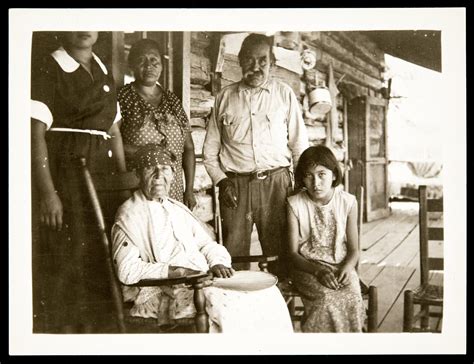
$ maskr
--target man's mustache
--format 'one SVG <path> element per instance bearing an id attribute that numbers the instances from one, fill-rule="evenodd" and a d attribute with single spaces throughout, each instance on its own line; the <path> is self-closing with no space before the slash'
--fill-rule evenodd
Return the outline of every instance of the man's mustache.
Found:
<path id="1" fill-rule="evenodd" d="M 263 76 L 263 73 L 261 71 L 257 71 L 255 72 L 247 72 L 246 75 L 248 77 Z"/>

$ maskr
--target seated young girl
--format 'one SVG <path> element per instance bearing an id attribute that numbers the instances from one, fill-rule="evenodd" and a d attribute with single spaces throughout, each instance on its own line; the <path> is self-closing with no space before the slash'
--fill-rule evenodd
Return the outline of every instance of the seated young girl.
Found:
<path id="1" fill-rule="evenodd" d="M 365 316 L 358 275 L 355 269 L 359 256 L 357 222 L 357 203 L 356 198 L 339 187 L 342 181 L 342 174 L 337 161 L 330 149 L 324 146 L 313 146 L 305 150 L 301 156 L 295 172 L 295 185 L 301 189 L 297 194 L 288 198 L 289 252 L 293 268 L 291 275 L 297 289 L 301 293 L 305 311 L 302 326 L 302 332 L 361 332 Z"/>

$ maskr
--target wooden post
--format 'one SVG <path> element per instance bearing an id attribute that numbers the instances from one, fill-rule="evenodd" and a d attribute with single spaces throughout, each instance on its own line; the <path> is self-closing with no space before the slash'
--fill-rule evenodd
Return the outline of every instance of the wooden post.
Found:
<path id="1" fill-rule="evenodd" d="M 194 303 L 196 310 L 195 321 L 196 329 L 197 333 L 208 333 L 209 329 L 208 315 L 206 314 L 205 307 L 206 300 L 202 289 L 203 287 L 203 282 L 198 282 L 193 284 L 194 294 Z"/>
<path id="2" fill-rule="evenodd" d="M 424 285 L 428 283 L 429 279 L 428 252 L 428 247 L 427 224 L 428 219 L 427 214 L 427 195 L 426 191 L 427 187 L 423 185 L 419 187 L 419 227 L 420 239 L 419 248 L 420 262 L 421 280 L 421 284 Z"/>
<path id="3" fill-rule="evenodd" d="M 413 328 L 413 313 L 414 315 L 413 293 L 411 290 L 407 290 L 404 294 L 404 304 L 403 325 L 403 332 L 411 332 Z"/>
<path id="4" fill-rule="evenodd" d="M 125 64 L 124 53 L 124 32 L 112 32 L 111 57 L 112 73 L 114 78 L 115 84 L 117 89 L 124 85 Z"/>
<path id="5" fill-rule="evenodd" d="M 377 332 L 378 330 L 378 304 L 377 287 L 373 286 L 369 287 L 368 311 L 368 332 Z"/>
<path id="6" fill-rule="evenodd" d="M 173 74 L 174 72 L 174 60 L 173 43 L 172 32 L 167 32 L 164 37 L 164 41 L 165 45 L 164 46 L 167 57 L 166 67 L 166 74 L 164 87 L 169 90 L 174 90 Z"/>
<path id="7" fill-rule="evenodd" d="M 347 107 L 347 101 L 345 97 L 344 96 L 343 105 L 343 143 L 345 151 L 344 158 L 344 190 L 349 193 L 349 156 L 348 137 L 349 139 L 348 132 Z"/>
<path id="8" fill-rule="evenodd" d="M 191 68 L 190 64 L 191 52 L 191 36 L 190 32 L 174 32 L 172 36 L 172 43 L 173 47 L 172 51 L 173 57 L 173 66 L 172 75 L 173 85 L 172 83 L 173 90 L 182 101 L 182 106 L 187 115 L 190 119 L 190 72 Z"/>

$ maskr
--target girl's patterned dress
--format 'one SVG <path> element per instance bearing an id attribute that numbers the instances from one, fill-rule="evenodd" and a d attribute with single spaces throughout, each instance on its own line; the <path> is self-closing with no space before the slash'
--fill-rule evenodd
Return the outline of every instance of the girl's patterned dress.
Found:
<path id="1" fill-rule="evenodd" d="M 354 196 L 342 190 L 336 189 L 329 203 L 323 206 L 317 206 L 311 199 L 305 190 L 294 196 L 288 198 L 289 207 L 295 215 L 299 224 L 299 252 L 304 258 L 338 269 L 343 262 L 347 252 L 346 247 L 346 228 L 347 218 L 352 207 L 356 200 Z M 303 293 L 302 298 L 305 309 L 305 319 L 302 325 L 302 332 L 361 332 L 365 317 L 365 312 L 360 287 L 359 278 L 355 269 L 351 272 L 349 284 L 337 290 L 327 288 L 319 283 L 315 275 L 297 270 L 292 271 L 292 277 L 299 292 Z"/>
<path id="2" fill-rule="evenodd" d="M 189 121 L 182 107 L 181 102 L 175 94 L 168 90 L 163 93 L 161 104 L 156 107 L 147 102 L 139 95 L 134 86 L 134 83 L 130 83 L 121 88 L 118 94 L 118 98 L 121 110 L 122 118 L 122 122 L 121 131 L 124 145 L 142 146 L 151 143 L 162 144 L 177 157 L 175 165 L 175 177 L 172 183 L 170 193 L 170 197 L 183 203 L 184 187 L 182 161 L 186 136 L 190 129 Z M 135 168 L 132 156 L 126 155 L 127 169 L 132 170 Z"/>

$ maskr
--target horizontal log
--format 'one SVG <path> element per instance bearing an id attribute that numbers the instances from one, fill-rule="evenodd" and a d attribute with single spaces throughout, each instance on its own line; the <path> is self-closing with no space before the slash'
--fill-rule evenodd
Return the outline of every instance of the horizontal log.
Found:
<path id="1" fill-rule="evenodd" d="M 193 40 L 197 40 L 206 41 L 210 43 L 211 39 L 211 38 L 213 35 L 213 33 L 212 32 L 200 31 L 192 31 L 191 34 L 191 39 Z"/>
<path id="2" fill-rule="evenodd" d="M 194 215 L 202 221 L 207 222 L 211 221 L 214 217 L 212 200 L 212 196 L 211 196 L 203 191 L 195 194 L 196 201 L 196 205 L 193 210 Z"/>
<path id="3" fill-rule="evenodd" d="M 199 108 L 201 107 L 194 107 L 190 109 L 190 114 L 191 118 L 206 118 L 210 115 L 211 109 L 207 107 Z"/>
<path id="4" fill-rule="evenodd" d="M 191 134 L 193 139 L 195 152 L 196 155 L 201 155 L 202 153 L 204 141 L 206 133 L 206 130 L 202 128 L 192 128 L 192 134 Z"/>
<path id="5" fill-rule="evenodd" d="M 304 121 L 305 125 L 309 126 L 320 127 L 326 128 L 326 122 L 320 121 L 321 120 L 316 120 L 312 119 L 304 118 Z"/>
<path id="6" fill-rule="evenodd" d="M 207 124 L 207 119 L 203 117 L 195 117 L 197 118 L 192 118 L 190 119 L 190 123 L 191 127 L 195 127 L 206 128 Z"/>
<path id="7" fill-rule="evenodd" d="M 324 139 L 326 138 L 326 126 L 316 125 L 306 125 L 307 132 L 309 141 L 312 141 Z"/>
<path id="8" fill-rule="evenodd" d="M 238 60 L 236 56 L 226 54 L 224 57 L 224 63 L 223 65 L 221 77 L 223 80 L 230 81 L 230 83 L 236 82 L 241 80 L 242 76 L 241 68 L 240 67 Z"/>
<path id="9" fill-rule="evenodd" d="M 196 31 L 198 32 L 191 32 L 191 43 L 195 42 L 199 42 L 201 44 L 208 46 L 211 44 L 211 40 L 212 34 L 208 33 L 210 32 Z"/>
<path id="10" fill-rule="evenodd" d="M 344 81 L 339 84 L 338 88 L 341 94 L 348 100 L 350 100 L 356 97 L 369 95 L 368 94 L 368 88 L 360 85 L 356 83 L 350 82 L 344 79 Z"/>
<path id="11" fill-rule="evenodd" d="M 190 111 L 192 117 L 205 118 L 210 114 L 211 110 L 214 105 L 214 100 L 215 100 L 214 96 L 210 95 L 210 92 L 202 90 L 203 91 L 195 92 L 195 90 L 191 90 Z"/>
<path id="12" fill-rule="evenodd" d="M 199 191 L 206 190 L 212 187 L 212 181 L 206 170 L 204 165 L 201 163 L 196 163 L 195 175 L 194 184 L 194 191 Z"/>
<path id="13" fill-rule="evenodd" d="M 347 75 L 343 77 L 349 81 L 351 80 L 362 85 L 370 87 L 377 90 L 381 89 L 383 87 L 383 83 L 381 79 L 374 78 L 343 62 L 333 57 L 326 52 L 320 51 L 318 57 L 319 57 L 316 66 L 319 69 L 327 70 L 330 63 L 334 64 L 333 65 L 333 69 L 338 73 Z"/>
<path id="14" fill-rule="evenodd" d="M 337 41 L 339 38 L 334 35 L 330 31 L 329 33 L 321 32 L 315 32 L 316 34 L 311 38 L 310 42 L 317 47 L 331 55 L 333 57 L 345 63 L 374 78 L 381 78 L 381 66 L 375 66 L 371 63 L 369 63 L 355 55 L 351 46 L 351 49 L 346 48 Z"/>
<path id="15" fill-rule="evenodd" d="M 321 85 L 327 85 L 328 81 L 327 83 L 328 78 L 327 73 L 315 68 L 309 70 L 305 70 L 303 78 L 304 82 L 306 83 L 308 88 Z"/>
<path id="16" fill-rule="evenodd" d="M 342 82 L 347 82 L 354 83 L 377 90 L 381 89 L 383 85 L 382 79 L 377 79 L 365 74 L 357 69 L 336 59 L 326 52 L 312 44 L 308 43 L 307 47 L 316 52 L 317 60 L 315 68 L 318 71 L 324 73 L 328 72 L 329 63 L 332 62 L 334 75 L 337 80 L 341 79 L 342 76 L 345 75 Z M 312 74 L 310 69 L 307 77 L 310 79 Z M 368 90 L 364 90 L 363 96 L 368 94 Z"/>
<path id="17" fill-rule="evenodd" d="M 325 137 L 324 139 L 310 140 L 308 142 L 310 146 L 315 146 L 325 144 Z"/>
<path id="18" fill-rule="evenodd" d="M 211 71 L 211 66 L 210 61 L 207 57 L 201 56 L 191 53 L 191 83 L 205 85 L 209 83 L 211 79 L 210 73 Z"/>
<path id="19" fill-rule="evenodd" d="M 209 57 L 209 51 L 206 45 L 203 44 L 199 42 L 193 41 L 191 43 L 191 53 L 195 54 L 199 56 Z"/>
<path id="20" fill-rule="evenodd" d="M 209 33 L 205 32 L 191 32 L 191 52 L 196 54 L 196 55 L 209 57 L 209 49 L 211 42 L 211 36 Z"/>
<path id="21" fill-rule="evenodd" d="M 191 90 L 206 90 L 206 86 L 199 84 L 192 83 L 190 84 Z"/>
<path id="22" fill-rule="evenodd" d="M 214 98 L 209 91 L 205 89 L 200 85 L 191 84 L 190 101 L 190 112 L 192 118 L 204 118 L 208 116 L 210 112 L 211 106 L 212 108 L 214 102 Z"/>
<path id="23" fill-rule="evenodd" d="M 272 74 L 273 78 L 280 80 L 290 86 L 294 92 L 296 96 L 300 95 L 301 84 L 300 77 L 297 73 L 292 72 L 284 68 L 277 66 L 273 68 Z"/>
<path id="24" fill-rule="evenodd" d="M 195 89 L 191 89 L 190 97 L 193 99 L 204 99 L 213 98 L 211 92 L 203 88 L 198 89 L 194 88 Z"/>
<path id="25" fill-rule="evenodd" d="M 383 72 L 385 68 L 385 57 L 384 52 L 377 47 L 375 43 L 371 41 L 365 36 L 359 32 L 355 31 L 346 32 L 339 31 L 335 32 L 330 32 L 332 37 L 333 37 L 344 47 L 348 49 L 354 53 L 358 57 L 378 68 Z"/>

